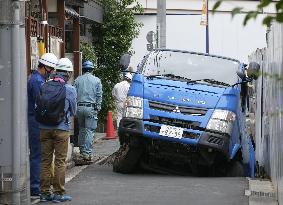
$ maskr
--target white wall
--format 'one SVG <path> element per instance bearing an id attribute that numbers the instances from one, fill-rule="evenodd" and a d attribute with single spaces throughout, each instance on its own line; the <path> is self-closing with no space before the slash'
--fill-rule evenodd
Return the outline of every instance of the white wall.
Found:
<path id="1" fill-rule="evenodd" d="M 221 13 L 212 17 L 210 23 L 210 34 L 211 42 L 210 40 L 211 53 L 230 57 L 238 59 L 241 61 L 246 62 L 248 61 L 248 57 L 255 49 L 260 48 L 266 47 L 266 27 L 262 25 L 262 20 L 264 16 L 262 15 L 257 18 L 256 21 L 252 20 L 245 26 L 243 26 L 245 15 L 237 15 L 232 21 L 230 13 Z"/>
<path id="2" fill-rule="evenodd" d="M 260 15 L 256 20 L 251 20 L 245 27 L 242 25 L 245 14 L 236 16 L 232 21 L 230 13 L 217 13 L 214 15 L 210 15 L 210 53 L 235 58 L 247 63 L 248 55 L 257 48 L 262 48 L 266 46 L 265 38 L 266 34 L 266 28 L 261 23 L 264 15 Z M 167 48 L 179 49 L 192 51 L 205 52 L 205 27 L 200 25 L 201 15 L 167 15 Z M 137 15 L 136 17 L 137 21 L 141 22 L 145 25 L 141 29 L 139 37 L 134 40 L 132 46 L 135 53 L 130 63 L 135 67 L 138 63 L 147 52 L 146 47 L 147 42 L 146 37 L 147 32 L 151 31 L 155 31 L 156 23 L 156 15 Z"/>
<path id="3" fill-rule="evenodd" d="M 166 0 L 166 6 L 168 11 L 172 10 L 179 11 L 199 11 L 202 9 L 202 5 L 203 1 L 201 0 Z M 217 10 L 222 12 L 225 11 L 231 11 L 233 8 L 241 6 L 245 12 L 256 9 L 257 5 L 259 4 L 259 0 L 258 1 L 254 0 L 225 0 Z M 156 10 L 157 4 L 157 0 L 138 0 L 138 1 L 145 9 L 145 13 L 149 10 Z M 263 9 L 263 12 L 275 13 L 275 3 L 271 3 L 270 5 Z M 211 10 L 216 2 L 218 1 L 216 0 L 209 0 L 209 10 Z"/>

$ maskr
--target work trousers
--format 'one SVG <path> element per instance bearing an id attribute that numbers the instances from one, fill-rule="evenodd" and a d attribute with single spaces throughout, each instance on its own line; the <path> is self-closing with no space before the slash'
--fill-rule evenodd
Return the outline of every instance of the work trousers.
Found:
<path id="1" fill-rule="evenodd" d="M 31 195 L 39 195 L 40 193 L 40 166 L 41 158 L 40 139 L 40 131 L 38 123 L 35 118 L 34 115 L 28 115 L 28 125 L 29 137 L 30 163 L 30 187 Z"/>
<path id="2" fill-rule="evenodd" d="M 116 102 L 116 127 L 118 130 L 120 122 L 123 116 L 124 108 L 124 102 Z"/>
<path id="3" fill-rule="evenodd" d="M 70 134 L 68 131 L 58 130 L 44 129 L 40 129 L 41 151 L 41 172 L 40 176 L 41 182 L 41 193 L 46 194 L 50 193 L 51 179 L 53 183 L 53 193 L 61 195 L 65 193 L 65 180 L 66 162 L 68 147 L 68 141 Z M 51 168 L 53 160 L 53 154 L 55 155 L 54 164 L 54 175 L 52 180 L 52 169 Z"/>
<path id="4" fill-rule="evenodd" d="M 94 134 L 97 127 L 97 111 L 92 108 L 93 107 L 78 106 L 77 114 L 79 126 L 79 136 L 78 140 L 81 154 L 85 154 L 90 156 L 92 155 Z"/>

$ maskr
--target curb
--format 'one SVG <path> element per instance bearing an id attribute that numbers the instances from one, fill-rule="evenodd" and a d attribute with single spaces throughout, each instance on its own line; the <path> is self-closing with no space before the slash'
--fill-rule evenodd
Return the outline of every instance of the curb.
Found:
<path id="1" fill-rule="evenodd" d="M 82 166 L 75 166 L 72 168 L 66 171 L 65 183 L 67 184 L 69 182 L 80 173 L 86 168 L 87 168 L 88 165 L 84 165 Z"/>
<path id="2" fill-rule="evenodd" d="M 73 160 L 69 161 L 66 165 L 66 180 L 65 178 L 66 184 L 70 181 L 80 173 L 86 168 L 90 165 L 93 164 L 100 164 L 104 162 L 111 154 L 110 155 L 104 156 L 94 156 L 94 158 L 93 163 L 87 165 L 75 166 L 75 162 Z M 95 133 L 95 136 L 93 144 L 95 144 L 93 145 L 101 143 L 105 140 L 102 139 L 106 136 L 106 133 Z M 73 159 L 74 153 L 74 149 L 73 152 L 72 157 Z"/>
<path id="3" fill-rule="evenodd" d="M 96 160 L 94 163 L 94 164 L 98 164 L 99 165 L 105 162 L 110 155 L 109 156 L 105 156 L 100 159 Z"/>
<path id="4" fill-rule="evenodd" d="M 93 163 L 87 165 L 77 166 L 73 165 L 73 166 L 68 168 L 66 171 L 65 183 L 67 184 L 69 182 L 75 177 L 83 171 L 84 169 L 93 164 L 98 164 L 98 165 L 106 161 L 107 159 L 110 155 L 108 156 L 99 157 L 93 161 Z"/>
<path id="5" fill-rule="evenodd" d="M 245 190 L 245 195 L 249 197 L 249 205 L 278 205 L 278 203 L 276 193 L 273 185 L 271 181 L 267 179 L 255 179 L 247 178 L 249 182 L 249 189 L 247 190 Z"/>

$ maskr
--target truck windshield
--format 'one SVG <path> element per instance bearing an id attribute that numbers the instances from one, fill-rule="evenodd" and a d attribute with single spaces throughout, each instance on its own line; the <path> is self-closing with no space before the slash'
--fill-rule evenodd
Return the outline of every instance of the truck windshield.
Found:
<path id="1" fill-rule="evenodd" d="M 202 54 L 177 51 L 169 51 L 155 51 L 151 52 L 143 62 L 140 68 L 142 74 L 146 76 L 165 75 L 171 74 L 177 76 L 193 80 L 206 79 L 211 79 L 231 85 L 238 82 L 238 78 L 236 72 L 239 68 L 240 64 L 238 61 L 232 59 L 228 59 L 215 56 L 211 56 Z"/>

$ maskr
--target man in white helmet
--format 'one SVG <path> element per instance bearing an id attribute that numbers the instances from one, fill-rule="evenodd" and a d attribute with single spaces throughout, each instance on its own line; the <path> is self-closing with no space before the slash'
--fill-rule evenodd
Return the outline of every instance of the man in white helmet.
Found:
<path id="1" fill-rule="evenodd" d="M 37 70 L 33 71 L 27 84 L 28 100 L 28 125 L 29 137 L 30 159 L 30 184 L 31 196 L 39 197 L 40 191 L 40 146 L 39 129 L 38 124 L 35 118 L 35 102 L 37 97 L 38 97 L 41 85 L 46 81 L 51 73 L 54 69 L 58 61 L 57 57 L 51 53 L 43 54 L 39 60 L 39 62 Z"/>
<path id="2" fill-rule="evenodd" d="M 55 68 L 56 72 L 53 78 L 41 86 L 41 93 L 37 101 L 36 118 L 38 120 L 40 129 L 41 153 L 41 171 L 40 175 L 41 187 L 41 197 L 40 195 L 41 202 L 51 201 L 56 202 L 72 201 L 72 197 L 65 194 L 65 174 L 66 166 L 65 162 L 67 157 L 68 143 L 70 135 L 71 123 L 71 118 L 75 115 L 77 108 L 76 102 L 77 100 L 77 96 L 76 89 L 71 85 L 67 84 L 67 82 L 70 78 L 73 72 L 73 63 L 67 58 L 61 58 Z M 53 158 L 53 152 L 55 156 L 54 163 L 55 164 L 53 182 L 53 192 L 50 192 L 51 180 L 51 169 Z"/>
<path id="3" fill-rule="evenodd" d="M 125 102 L 128 92 L 132 78 L 132 76 L 130 73 L 126 73 L 122 82 L 117 83 L 114 87 L 112 91 L 112 96 L 114 97 L 116 104 L 116 117 L 117 129 L 119 126 L 119 124 L 123 114 Z"/>

